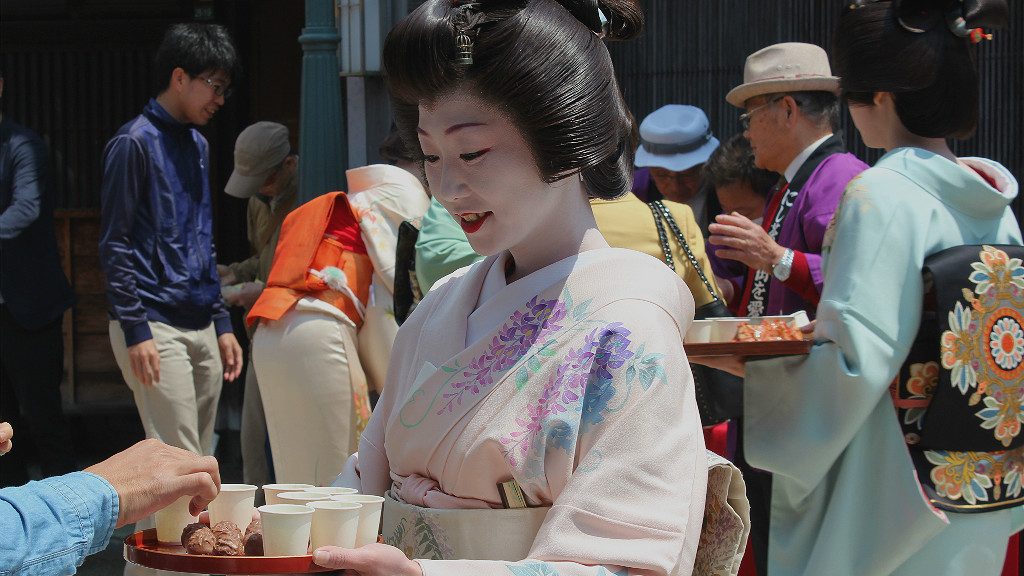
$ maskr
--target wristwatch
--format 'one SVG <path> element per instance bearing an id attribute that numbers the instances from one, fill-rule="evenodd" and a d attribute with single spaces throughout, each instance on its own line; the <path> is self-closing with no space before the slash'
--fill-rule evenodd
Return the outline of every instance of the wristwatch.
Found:
<path id="1" fill-rule="evenodd" d="M 784 283 L 790 276 L 795 254 L 793 249 L 789 249 L 787 248 L 779 262 L 775 263 L 772 268 L 772 273 L 776 279 Z"/>

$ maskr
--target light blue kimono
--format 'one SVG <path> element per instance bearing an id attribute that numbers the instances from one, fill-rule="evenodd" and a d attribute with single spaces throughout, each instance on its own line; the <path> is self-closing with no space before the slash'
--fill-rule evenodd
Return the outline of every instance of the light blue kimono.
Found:
<path id="1" fill-rule="evenodd" d="M 769 548 L 769 575 L 996 575 L 1003 564 L 1008 536 L 1024 527 L 1024 507 L 980 514 L 941 513 L 931 507 L 923 496 L 887 389 L 907 355 L 919 327 L 923 295 L 921 270 L 926 256 L 962 244 L 1021 244 L 1021 232 L 1008 205 L 1017 194 L 1017 183 L 1004 167 L 983 159 L 962 160 L 995 181 L 996 189 L 970 170 L 919 148 L 894 149 L 849 185 L 825 241 L 824 287 L 817 314 L 816 343 L 809 356 L 792 356 L 747 363 L 745 386 L 745 451 L 751 465 L 774 473 Z"/>

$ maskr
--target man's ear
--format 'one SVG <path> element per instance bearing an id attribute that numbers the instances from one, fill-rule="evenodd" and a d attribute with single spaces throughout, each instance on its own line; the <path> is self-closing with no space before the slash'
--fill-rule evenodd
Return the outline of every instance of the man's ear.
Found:
<path id="1" fill-rule="evenodd" d="M 184 87 L 186 83 L 191 79 L 188 74 L 182 67 L 177 67 L 172 70 L 167 88 L 176 92 L 180 92 Z"/>
<path id="2" fill-rule="evenodd" d="M 791 95 L 787 95 L 782 98 L 782 103 L 786 113 L 786 117 L 785 124 L 791 124 L 796 121 L 796 116 L 795 112 L 800 108 L 795 100 Z"/>

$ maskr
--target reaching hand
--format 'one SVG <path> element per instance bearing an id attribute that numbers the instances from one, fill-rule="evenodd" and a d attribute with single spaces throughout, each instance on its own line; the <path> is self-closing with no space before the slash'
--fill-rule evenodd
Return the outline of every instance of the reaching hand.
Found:
<path id="1" fill-rule="evenodd" d="M 313 560 L 316 564 L 327 568 L 338 569 L 355 572 L 361 576 L 424 576 L 419 564 L 407 558 L 404 553 L 397 548 L 383 544 L 373 543 L 354 549 L 349 549 L 331 546 L 321 547 L 314 551 Z"/>
<path id="2" fill-rule="evenodd" d="M 762 270 L 770 272 L 775 263 L 782 259 L 785 249 L 775 242 L 762 227 L 739 213 L 734 212 L 728 215 L 723 214 L 716 217 L 716 222 L 709 226 L 710 236 L 708 241 L 713 244 L 726 247 L 715 252 L 717 256 L 741 262 L 753 270 Z"/>
<path id="3" fill-rule="evenodd" d="M 14 433 L 12 426 L 7 422 L 0 422 L 0 456 L 4 455 L 13 448 L 13 444 L 12 440 Z"/>
<path id="4" fill-rule="evenodd" d="M 217 460 L 211 456 L 202 457 L 188 451 L 169 446 L 155 439 L 147 439 L 85 470 L 106 479 L 113 487 L 119 496 L 119 512 L 117 528 L 135 522 L 169 505 L 182 496 L 192 496 L 189 512 L 196 516 L 216 497 L 220 487 L 220 477 Z"/>
<path id="5" fill-rule="evenodd" d="M 223 376 L 226 381 L 230 382 L 235 380 L 239 375 L 242 368 L 243 358 L 242 351 L 235 337 L 232 333 L 225 333 L 218 336 L 218 344 L 224 370 Z"/>
<path id="6" fill-rule="evenodd" d="M 237 290 L 225 291 L 224 299 L 226 304 L 250 309 L 259 297 L 263 290 L 264 286 L 261 282 L 245 282 L 237 286 Z"/>
<path id="7" fill-rule="evenodd" d="M 128 351 L 132 370 L 135 377 L 145 386 L 151 386 L 158 383 L 160 379 L 160 356 L 153 339 L 150 339 L 128 347 Z"/>
<path id="8" fill-rule="evenodd" d="M 219 264 L 216 266 L 221 286 L 228 285 L 232 285 L 237 283 L 237 278 L 233 271 L 227 266 Z"/>

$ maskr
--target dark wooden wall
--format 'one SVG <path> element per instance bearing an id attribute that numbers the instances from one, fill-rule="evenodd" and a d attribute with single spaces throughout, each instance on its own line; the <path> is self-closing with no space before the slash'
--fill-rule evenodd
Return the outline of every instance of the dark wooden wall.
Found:
<path id="1" fill-rule="evenodd" d="M 648 24 L 642 37 L 630 42 L 610 45 L 618 76 L 627 101 L 638 121 L 665 103 L 681 103 L 699 106 L 708 113 L 715 135 L 723 140 L 740 131 L 738 118 L 741 111 L 725 103 L 724 96 L 730 89 L 742 83 L 742 70 L 746 55 L 771 44 L 792 41 L 815 43 L 828 49 L 839 13 L 849 4 L 849 0 L 643 0 Z M 981 120 L 976 136 L 955 144 L 954 149 L 959 155 L 976 155 L 991 158 L 1005 164 L 1019 180 L 1024 177 L 1024 8 L 1020 2 L 1010 1 L 1010 23 L 1007 29 L 996 32 L 994 40 L 979 47 L 981 79 Z M 866 149 L 844 111 L 843 129 L 851 150 L 870 163 L 881 154 Z M 1024 199 L 1019 196 L 1014 205 L 1020 222 Z"/>

